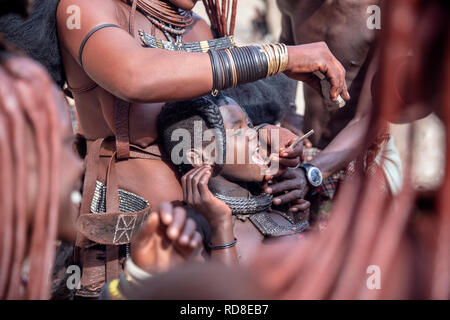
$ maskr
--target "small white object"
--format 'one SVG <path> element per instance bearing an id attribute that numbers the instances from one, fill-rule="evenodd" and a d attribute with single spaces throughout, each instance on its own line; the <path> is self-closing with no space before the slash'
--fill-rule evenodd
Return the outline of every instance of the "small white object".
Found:
<path id="1" fill-rule="evenodd" d="M 80 192 L 77 190 L 76 190 L 71 193 L 71 201 L 73 204 L 78 205 L 80 204 L 82 200 L 82 196 Z"/>
<path id="2" fill-rule="evenodd" d="M 330 96 L 331 84 L 329 80 L 324 74 L 319 71 L 314 72 L 314 73 L 320 80 L 320 82 L 322 90 L 322 94 L 326 108 L 330 111 L 335 111 L 344 107 L 346 104 L 345 100 L 339 95 L 336 102 L 333 102 L 330 98 Z"/>
<path id="3" fill-rule="evenodd" d="M 152 277 L 152 275 L 139 267 L 133 262 L 131 258 L 128 258 L 126 262 L 126 270 L 129 275 L 136 280 L 145 280 L 151 277 Z"/>
<path id="4" fill-rule="evenodd" d="M 346 101 L 340 96 L 342 95 L 339 95 L 337 101 L 338 105 L 339 103 L 339 108 L 343 108 L 346 104 Z"/>

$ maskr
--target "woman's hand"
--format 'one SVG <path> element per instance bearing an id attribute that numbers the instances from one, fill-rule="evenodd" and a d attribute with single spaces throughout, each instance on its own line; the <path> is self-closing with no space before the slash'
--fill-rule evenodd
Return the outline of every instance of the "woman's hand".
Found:
<path id="1" fill-rule="evenodd" d="M 259 136 L 260 142 L 266 144 L 270 151 L 269 153 L 273 152 L 270 156 L 271 161 L 276 161 L 278 164 L 276 172 L 272 172 L 266 176 L 266 181 L 270 180 L 275 176 L 283 174 L 288 167 L 294 168 L 298 166 L 303 159 L 303 155 L 304 143 L 298 143 L 293 147 L 291 147 L 299 137 L 286 128 L 280 127 L 273 125 L 266 125 L 259 130 Z M 274 138 L 278 138 L 278 141 L 274 141 Z"/>
<path id="2" fill-rule="evenodd" d="M 280 127 L 273 125 L 267 125 L 260 129 L 261 133 L 260 138 L 267 143 L 268 146 L 272 146 L 275 142 L 275 146 L 278 146 L 278 150 L 272 150 L 278 152 L 280 157 L 279 161 L 280 165 L 287 167 L 295 167 L 300 164 L 303 156 L 303 152 L 304 144 L 299 142 L 295 147 L 291 147 L 294 143 L 299 137 L 288 129 Z M 273 130 L 278 131 L 279 140 L 277 145 L 275 141 L 273 141 L 273 137 L 275 137 L 278 135 L 272 135 L 271 132 Z"/>
<path id="3" fill-rule="evenodd" d="M 263 186 L 265 192 L 273 195 L 282 194 L 273 198 L 273 204 L 278 206 L 288 204 L 290 205 L 289 211 L 304 219 L 308 219 L 309 217 L 310 202 L 304 199 L 309 189 L 304 170 L 300 169 L 288 168 L 284 173 L 274 179 L 274 183 L 270 185 L 266 182 Z"/>
<path id="4" fill-rule="evenodd" d="M 350 100 L 350 96 L 348 92 L 346 81 L 346 71 L 340 62 L 333 55 L 325 42 L 318 42 L 309 44 L 294 46 L 288 46 L 289 58 L 288 70 L 284 73 L 291 78 L 308 84 L 322 95 L 322 92 L 319 78 L 312 73 L 316 71 L 319 71 L 326 75 L 330 80 L 331 86 L 330 97 L 333 102 L 337 101 L 339 94 L 346 101 Z"/>
<path id="5" fill-rule="evenodd" d="M 221 225 L 225 222 L 231 221 L 231 210 L 225 203 L 214 196 L 208 188 L 208 183 L 211 176 L 212 167 L 208 166 L 201 166 L 203 167 L 194 168 L 181 178 L 184 201 L 192 207 L 197 212 L 203 215 L 209 222 L 212 228 Z"/>

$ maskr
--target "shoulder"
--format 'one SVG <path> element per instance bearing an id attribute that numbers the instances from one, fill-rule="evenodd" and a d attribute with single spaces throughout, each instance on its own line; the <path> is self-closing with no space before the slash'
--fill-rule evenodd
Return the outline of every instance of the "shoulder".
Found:
<path id="1" fill-rule="evenodd" d="M 193 13 L 193 23 L 191 27 L 191 29 L 195 29 L 196 35 L 200 36 L 202 40 L 203 39 L 213 39 L 213 35 L 210 28 L 209 24 L 202 17 L 197 14 Z"/>
<path id="2" fill-rule="evenodd" d="M 57 21 L 58 37 L 62 48 L 68 49 L 74 54 L 76 53 L 84 37 L 95 27 L 102 24 L 113 24 L 120 25 L 118 15 L 120 0 L 60 0 L 56 13 Z"/>
<path id="3" fill-rule="evenodd" d="M 194 24 L 197 24 L 201 26 L 209 28 L 209 24 L 207 23 L 205 19 L 204 19 L 199 15 L 195 13 L 193 13 L 192 16 L 193 16 Z"/>
<path id="4" fill-rule="evenodd" d="M 119 5 L 117 0 L 98 0 L 94 1 L 88 0 L 60 0 L 57 10 L 57 16 L 58 30 L 63 33 L 67 30 L 75 32 L 78 30 L 85 31 L 96 25 L 102 23 L 117 23 L 117 10 Z"/>
<path id="5" fill-rule="evenodd" d="M 85 17 L 96 16 L 102 18 L 106 16 L 115 15 L 116 9 L 119 4 L 120 0 L 98 0 L 94 1 L 88 0 L 60 0 L 59 2 L 57 14 L 58 18 L 63 18 L 64 14 L 65 16 L 76 13 L 75 12 L 80 13 L 81 17 Z"/>

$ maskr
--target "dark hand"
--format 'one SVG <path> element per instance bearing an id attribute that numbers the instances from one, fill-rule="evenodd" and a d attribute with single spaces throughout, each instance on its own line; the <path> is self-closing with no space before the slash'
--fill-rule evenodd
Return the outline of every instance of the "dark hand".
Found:
<path id="1" fill-rule="evenodd" d="M 198 168 L 193 169 L 183 176 L 181 180 L 183 192 L 184 201 L 192 207 L 197 212 L 204 216 L 212 226 L 220 225 L 224 222 L 228 222 L 231 218 L 231 210 L 225 203 L 214 196 L 208 188 L 208 183 L 211 176 L 211 172 L 212 170 L 210 166 L 203 166 Z"/>
<path id="2" fill-rule="evenodd" d="M 303 45 L 293 46 L 288 46 L 289 58 L 289 63 L 286 75 L 296 80 L 305 82 L 317 91 L 322 97 L 322 93 L 319 78 L 314 75 L 313 72 L 320 71 L 330 79 L 331 84 L 330 97 L 332 101 L 337 101 L 339 94 L 346 101 L 350 100 L 350 96 L 348 92 L 346 81 L 346 71 L 342 65 L 333 55 L 325 42 L 320 42 Z"/>
<path id="3" fill-rule="evenodd" d="M 265 192 L 273 195 L 281 193 L 285 193 L 273 199 L 273 204 L 279 206 L 277 205 L 291 204 L 289 211 L 296 213 L 308 210 L 310 206 L 310 203 L 303 199 L 309 190 L 309 186 L 304 171 L 301 169 L 288 168 L 283 174 L 277 177 L 275 182 L 271 185 L 265 183 L 263 187 Z"/>
<path id="4" fill-rule="evenodd" d="M 278 150 L 272 150 L 279 153 L 279 158 L 271 156 L 272 161 L 279 161 L 280 166 L 287 167 L 295 167 L 299 165 L 302 159 L 303 155 L 303 143 L 299 143 L 293 148 L 290 147 L 299 137 L 293 133 L 289 130 L 285 128 L 272 125 L 267 125 L 260 129 L 260 133 L 259 136 L 262 142 L 266 142 L 268 147 L 273 145 L 278 146 Z M 270 134 L 272 130 L 276 130 L 279 138 L 278 142 L 272 140 L 273 136 L 278 136 Z"/>

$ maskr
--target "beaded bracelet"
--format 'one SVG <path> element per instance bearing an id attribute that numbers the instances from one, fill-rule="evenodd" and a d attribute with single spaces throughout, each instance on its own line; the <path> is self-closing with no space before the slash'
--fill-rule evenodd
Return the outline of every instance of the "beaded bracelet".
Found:
<path id="1" fill-rule="evenodd" d="M 108 286 L 108 290 L 110 295 L 113 300 L 125 300 L 125 298 L 119 288 L 119 279 L 115 279 L 111 281 Z"/>

